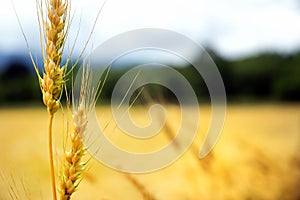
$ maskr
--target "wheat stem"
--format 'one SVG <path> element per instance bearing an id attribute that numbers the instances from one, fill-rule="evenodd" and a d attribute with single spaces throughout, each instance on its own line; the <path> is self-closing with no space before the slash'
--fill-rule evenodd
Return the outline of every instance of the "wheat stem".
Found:
<path id="1" fill-rule="evenodd" d="M 50 115 L 49 122 L 48 133 L 49 139 L 48 137 L 49 153 L 50 164 L 51 180 L 52 192 L 53 196 L 53 200 L 57 200 L 56 191 L 55 173 L 54 166 L 53 152 L 52 135 L 53 116 L 54 115 Z"/>

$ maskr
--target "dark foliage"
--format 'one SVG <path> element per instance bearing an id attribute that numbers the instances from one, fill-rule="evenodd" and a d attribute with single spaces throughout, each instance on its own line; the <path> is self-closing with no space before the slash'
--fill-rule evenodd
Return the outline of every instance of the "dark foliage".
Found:
<path id="1" fill-rule="evenodd" d="M 267 100 L 270 101 L 300 101 L 300 53 L 296 53 L 292 55 L 283 55 L 272 53 L 266 53 L 238 60 L 227 60 L 210 51 L 209 53 L 218 67 L 223 79 L 229 101 Z M 15 59 L 0 73 L 0 105 L 30 102 L 41 102 L 41 96 L 36 75 L 30 70 L 30 66 L 26 66 L 21 60 Z M 209 95 L 205 84 L 202 78 L 192 66 L 179 66 L 175 69 L 187 78 L 195 91 L 200 101 L 209 101 Z M 110 73 L 101 96 L 101 101 L 106 103 L 110 99 L 113 89 L 118 80 L 129 68 L 127 63 L 127 67 L 121 67 L 113 68 Z M 173 93 L 166 88 L 156 85 L 147 85 L 144 89 L 148 96 L 144 99 L 162 100 L 172 102 L 177 102 Z M 71 79 L 69 76 L 67 85 L 71 86 Z M 143 103 L 140 98 L 139 102 Z"/>

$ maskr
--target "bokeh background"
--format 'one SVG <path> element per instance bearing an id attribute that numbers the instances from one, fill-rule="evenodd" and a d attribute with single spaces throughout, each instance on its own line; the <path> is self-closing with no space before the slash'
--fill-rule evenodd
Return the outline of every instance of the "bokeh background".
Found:
<path id="1" fill-rule="evenodd" d="M 300 24 L 300 2 L 296 0 L 210 0 L 188 0 L 182 1 L 160 0 L 146 1 L 130 0 L 126 1 L 108 0 L 102 10 L 96 23 L 94 31 L 83 58 L 104 41 L 118 34 L 138 28 L 159 28 L 172 30 L 189 37 L 207 50 L 217 66 L 222 76 L 226 90 L 228 102 L 227 114 L 222 135 L 213 152 L 203 160 L 197 159 L 197 152 L 201 145 L 209 124 L 211 112 L 208 92 L 201 76 L 197 74 L 191 65 L 180 58 L 161 51 L 141 51 L 122 57 L 113 64 L 99 102 L 100 123 L 104 126 L 110 123 L 112 118 L 109 107 L 109 101 L 114 84 L 129 69 L 142 62 L 157 62 L 172 66 L 189 80 L 199 98 L 202 117 L 197 138 L 189 151 L 173 165 L 155 173 L 139 175 L 125 175 L 108 168 L 93 159 L 85 175 L 81 187 L 73 199 L 144 199 L 137 183 L 158 199 L 300 199 L 300 193 Z M 5 180 L 0 185 L 0 199 L 10 199 L 8 185 L 25 185 L 26 191 L 20 190 L 20 196 L 29 196 L 33 199 L 50 199 L 50 190 L 46 142 L 47 114 L 42 104 L 38 81 L 32 66 L 24 38 L 17 20 L 18 16 L 36 62 L 42 67 L 36 6 L 36 0 L 2 0 L 0 10 L 0 148 L 1 153 L 0 162 L 1 177 Z M 137 108 L 132 108 L 132 115 L 143 123 L 148 122 L 147 107 L 155 101 L 165 104 L 172 114 L 161 134 L 166 135 L 152 140 L 148 145 L 166 143 L 175 136 L 179 121 L 179 115 L 173 95 L 164 88 L 156 86 L 147 86 L 145 92 L 137 102 Z M 104 2 L 96 0 L 77 1 L 72 0 L 72 13 L 73 19 L 65 52 L 65 58 L 71 50 L 78 32 L 72 59 L 76 59 L 82 50 L 95 22 L 96 16 Z M 112 138 L 118 144 L 126 149 L 147 151 L 147 145 L 138 146 L 128 138 L 124 138 L 121 131 Z M 56 132 L 62 132 L 63 114 L 59 113 L 56 123 Z M 106 131 L 115 132 L 113 122 Z M 58 134 L 56 139 L 59 147 L 61 138 Z"/>

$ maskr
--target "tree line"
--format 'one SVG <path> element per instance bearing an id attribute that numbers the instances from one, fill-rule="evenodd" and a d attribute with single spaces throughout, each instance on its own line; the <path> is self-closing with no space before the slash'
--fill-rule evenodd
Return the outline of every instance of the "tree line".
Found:
<path id="1" fill-rule="evenodd" d="M 229 102 L 256 101 L 300 101 L 300 52 L 287 55 L 283 55 L 275 53 L 265 53 L 237 60 L 229 60 L 222 57 L 211 51 L 209 53 L 217 66 L 223 79 L 227 95 Z M 4 70 L 0 71 L 0 105 L 36 103 L 40 101 L 41 96 L 37 79 L 31 67 L 15 59 L 9 63 Z M 182 74 L 188 80 L 198 96 L 199 100 L 208 101 L 209 97 L 206 86 L 202 78 L 193 66 L 176 66 L 176 70 Z M 114 86 L 118 80 L 128 69 L 129 65 L 128 66 L 113 68 L 110 72 L 107 81 L 101 95 L 101 101 L 105 102 L 109 102 Z M 174 95 L 166 88 L 155 85 L 149 85 L 144 88 L 152 99 L 160 98 L 166 101 L 176 101 Z"/>

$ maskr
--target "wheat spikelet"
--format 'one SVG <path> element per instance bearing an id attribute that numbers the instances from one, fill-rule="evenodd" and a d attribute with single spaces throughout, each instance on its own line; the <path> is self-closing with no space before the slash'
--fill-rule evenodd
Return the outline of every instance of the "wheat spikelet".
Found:
<path id="1" fill-rule="evenodd" d="M 57 0 L 49 0 L 51 1 L 46 1 L 47 19 L 44 18 L 44 16 L 41 6 L 40 8 L 42 25 L 41 26 L 41 30 L 43 30 L 45 46 L 45 54 L 43 49 L 44 72 L 43 76 L 40 80 L 41 87 L 43 96 L 43 101 L 47 108 L 48 112 L 52 115 L 57 111 L 60 105 L 60 101 L 59 100 L 62 92 L 64 81 L 64 75 L 66 70 L 66 66 L 60 67 L 62 56 L 63 50 L 67 33 L 68 24 L 66 21 L 68 17 L 69 13 L 68 9 L 69 5 L 67 1 Z"/>

